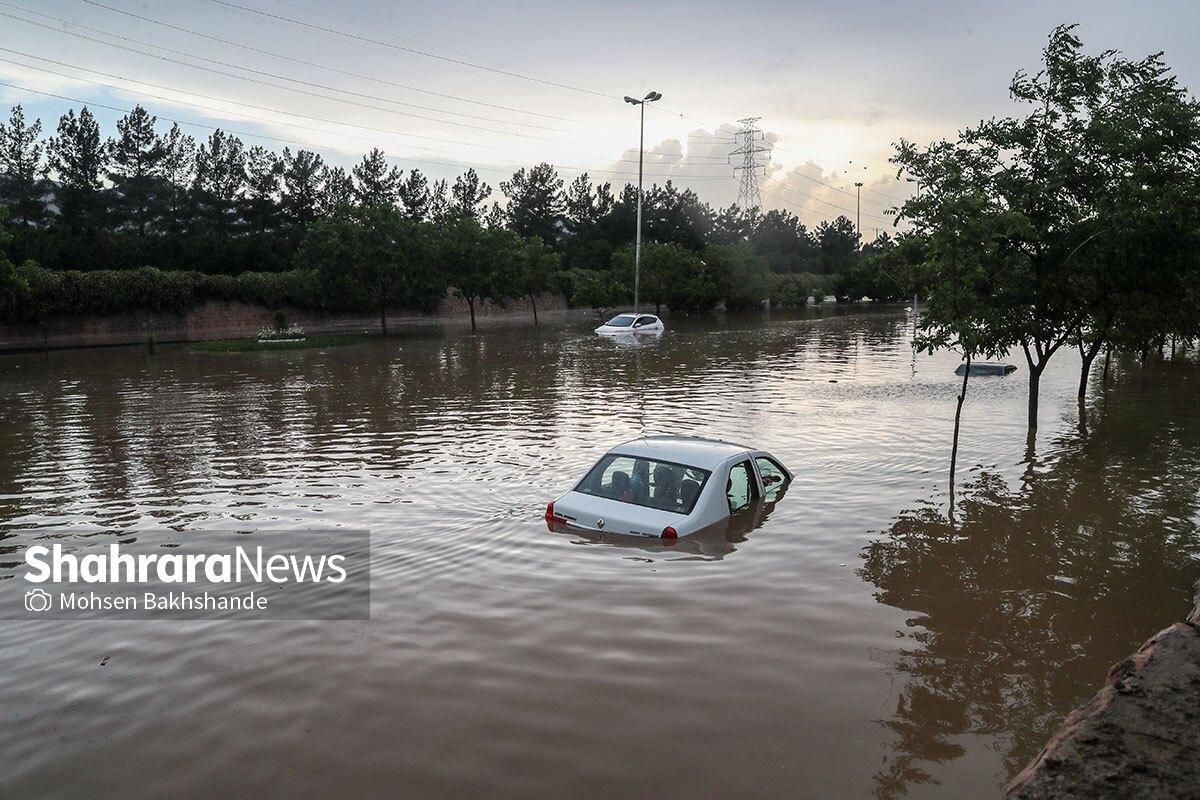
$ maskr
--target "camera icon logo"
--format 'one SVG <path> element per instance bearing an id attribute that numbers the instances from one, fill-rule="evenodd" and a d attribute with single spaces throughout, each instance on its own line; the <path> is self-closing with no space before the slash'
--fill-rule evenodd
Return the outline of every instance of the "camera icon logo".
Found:
<path id="1" fill-rule="evenodd" d="M 43 612 L 51 608 L 52 604 L 52 596 L 48 593 L 40 588 L 36 588 L 25 593 L 24 598 L 25 609 L 28 611 Z"/>

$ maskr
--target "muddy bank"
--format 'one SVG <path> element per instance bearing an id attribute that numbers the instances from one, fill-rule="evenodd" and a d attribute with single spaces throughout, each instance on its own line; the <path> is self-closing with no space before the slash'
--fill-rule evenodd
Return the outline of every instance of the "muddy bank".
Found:
<path id="1" fill-rule="evenodd" d="M 151 337 L 158 343 L 182 342 L 251 337 L 264 327 L 273 326 L 275 309 L 231 301 L 209 301 L 184 313 L 145 311 L 135 311 L 104 315 L 85 315 L 51 318 L 41 325 L 0 325 L 0 352 L 80 347 L 143 344 Z M 380 329 L 379 314 L 325 314 L 316 311 L 284 307 L 283 311 L 289 324 L 299 325 L 311 333 L 377 333 Z M 431 313 L 397 310 L 388 313 L 389 332 L 400 332 L 432 327 L 470 325 L 470 314 L 466 302 L 448 292 L 437 310 Z M 476 318 L 481 327 L 501 322 L 533 320 L 533 309 L 528 299 L 520 299 L 501 307 L 485 302 L 476 302 Z M 589 309 L 568 309 L 561 295 L 547 295 L 537 298 L 538 319 L 551 320 L 566 317 L 595 318 L 595 312 Z"/>
<path id="2" fill-rule="evenodd" d="M 1198 581 L 1196 604 L 1187 620 L 1160 631 L 1130 657 L 1112 667 L 1103 688 L 1069 714 L 1060 729 L 1041 752 L 1009 785 L 1006 797 L 1027 800 L 1050 798 L 1200 798 L 1200 585 Z"/>

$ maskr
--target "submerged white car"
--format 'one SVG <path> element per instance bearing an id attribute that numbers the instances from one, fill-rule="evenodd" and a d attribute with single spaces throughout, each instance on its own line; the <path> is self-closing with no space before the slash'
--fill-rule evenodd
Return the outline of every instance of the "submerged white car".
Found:
<path id="1" fill-rule="evenodd" d="M 792 473 L 767 452 L 718 440 L 686 436 L 652 436 L 624 443 L 609 450 L 572 489 L 548 505 L 544 516 L 549 525 L 565 525 L 586 530 L 651 538 L 671 539 L 693 535 L 725 522 L 733 515 L 752 512 L 758 501 L 779 493 L 792 479 Z"/>
<path id="2" fill-rule="evenodd" d="M 623 313 L 619 314 L 595 329 L 596 334 L 654 334 L 663 332 L 664 326 L 660 318 L 654 315 L 646 314 Z"/>

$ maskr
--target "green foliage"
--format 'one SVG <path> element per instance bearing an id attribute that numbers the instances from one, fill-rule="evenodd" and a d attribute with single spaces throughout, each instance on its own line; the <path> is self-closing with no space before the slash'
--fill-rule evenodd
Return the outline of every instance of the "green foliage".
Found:
<path id="1" fill-rule="evenodd" d="M 321 308 L 324 297 L 315 273 L 300 270 L 282 273 L 244 273 L 237 276 L 209 275 L 192 271 L 165 271 L 147 267 L 130 270 L 97 270 L 93 271 L 49 270 L 28 262 L 15 270 L 18 278 L 27 286 L 27 291 L 14 303 L 5 316 L 6 321 L 28 323 L 59 315 L 110 314 L 139 310 L 184 312 L 206 301 L 234 301 L 271 307 L 287 306 Z"/>
<path id="2" fill-rule="evenodd" d="M 628 302 L 630 297 L 629 290 L 614 272 L 610 270 L 602 271 L 578 269 L 569 271 L 569 294 L 572 306 L 577 307 L 590 308 L 602 312 Z"/>
<path id="3" fill-rule="evenodd" d="M 703 252 L 703 262 L 716 280 L 720 282 L 723 300 L 727 309 L 757 308 L 770 298 L 773 286 L 772 278 L 766 259 L 756 253 L 752 246 L 744 243 L 731 245 L 709 245 Z"/>
<path id="4" fill-rule="evenodd" d="M 827 280 L 829 276 L 819 276 L 812 273 L 797 273 L 774 276 L 770 292 L 771 305 L 786 308 L 800 308 L 806 306 L 810 297 L 819 297 L 822 301 L 825 293 L 821 283 L 823 277 Z"/>
<path id="5" fill-rule="evenodd" d="M 654 305 L 658 311 L 664 304 L 673 311 L 683 312 L 708 310 L 717 305 L 723 298 L 725 287 L 718 272 L 709 268 L 699 256 L 677 244 L 664 244 L 646 241 L 642 246 L 641 261 L 640 302 Z M 627 245 L 613 253 L 613 267 L 632 294 L 634 280 L 635 248 Z"/>

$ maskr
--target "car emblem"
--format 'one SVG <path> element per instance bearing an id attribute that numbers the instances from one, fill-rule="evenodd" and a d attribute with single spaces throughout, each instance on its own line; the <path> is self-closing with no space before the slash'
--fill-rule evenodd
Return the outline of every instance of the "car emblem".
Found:
<path id="1" fill-rule="evenodd" d="M 597 527 L 602 530 L 605 526 L 605 520 L 602 518 L 598 518 L 596 522 Z"/>

